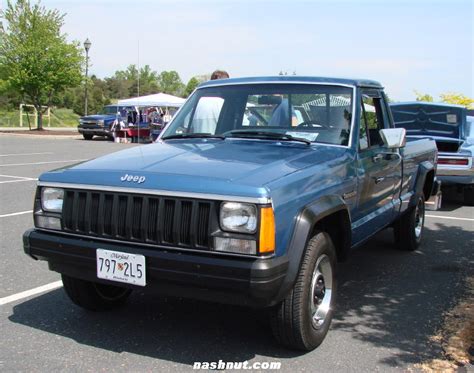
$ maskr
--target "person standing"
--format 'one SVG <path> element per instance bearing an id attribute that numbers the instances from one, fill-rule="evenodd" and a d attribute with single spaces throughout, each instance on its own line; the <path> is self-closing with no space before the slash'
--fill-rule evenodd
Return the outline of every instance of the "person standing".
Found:
<path id="1" fill-rule="evenodd" d="M 224 99 L 220 97 L 202 97 L 199 102 L 195 111 L 191 127 L 190 132 L 195 133 L 215 134 L 215 132 L 220 113 L 224 102 Z M 215 70 L 211 75 L 211 80 L 228 79 L 230 74 L 223 70 Z"/>

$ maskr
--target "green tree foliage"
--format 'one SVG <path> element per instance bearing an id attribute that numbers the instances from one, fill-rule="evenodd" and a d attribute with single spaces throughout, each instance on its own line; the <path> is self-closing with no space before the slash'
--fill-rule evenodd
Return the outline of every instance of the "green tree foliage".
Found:
<path id="1" fill-rule="evenodd" d="M 82 67 L 84 60 L 81 48 L 77 42 L 71 43 L 67 42 L 65 34 L 61 33 L 61 28 L 64 23 L 64 14 L 60 14 L 57 10 L 49 10 L 39 4 L 32 5 L 28 0 L 19 0 L 14 4 L 8 0 L 6 8 L 0 15 L 7 21 L 8 28 L 2 35 L 0 47 L 0 69 L 4 72 L 9 87 L 33 104 L 38 111 L 38 129 L 42 129 L 42 106 L 50 106 L 54 96 L 68 87 L 77 86 L 82 80 Z"/>
<path id="2" fill-rule="evenodd" d="M 142 95 L 154 94 L 160 91 L 160 88 L 158 82 L 158 73 L 152 70 L 148 64 L 142 67 L 139 74 L 136 65 L 129 65 L 126 70 L 116 71 L 113 77 L 105 79 L 108 89 L 108 96 L 116 98 L 127 98 L 137 96 L 137 94 Z"/>
<path id="3" fill-rule="evenodd" d="M 456 93 L 446 93 L 440 95 L 442 102 L 450 104 L 460 105 L 465 107 L 469 109 L 474 109 L 474 99 L 468 97 L 462 94 Z"/>
<path id="4" fill-rule="evenodd" d="M 444 103 L 463 106 L 469 109 L 474 109 L 474 99 L 462 94 L 456 93 L 444 93 L 440 95 L 440 101 Z M 415 91 L 417 101 L 434 102 L 433 96 Z"/>
<path id="5" fill-rule="evenodd" d="M 183 84 L 179 75 L 176 71 L 162 71 L 158 78 L 159 85 L 163 93 L 165 93 L 178 96 L 182 96 L 184 92 L 185 88 L 184 84 Z"/>
<path id="6" fill-rule="evenodd" d="M 424 93 L 421 93 L 417 91 L 415 91 L 416 99 L 416 101 L 432 102 L 434 101 L 432 96 L 428 94 Z"/>
<path id="7" fill-rule="evenodd" d="M 111 100 L 108 94 L 108 90 L 107 83 L 93 75 L 93 76 L 88 79 L 88 109 L 91 114 L 99 113 L 104 106 L 110 104 Z M 84 85 L 67 89 L 64 93 L 55 96 L 52 102 L 55 106 L 73 109 L 76 114 L 80 115 L 84 115 L 84 94 L 85 92 Z"/>
<path id="8" fill-rule="evenodd" d="M 192 77 L 188 82 L 184 90 L 184 97 L 188 97 L 195 89 L 200 83 L 200 82 L 196 77 Z"/>

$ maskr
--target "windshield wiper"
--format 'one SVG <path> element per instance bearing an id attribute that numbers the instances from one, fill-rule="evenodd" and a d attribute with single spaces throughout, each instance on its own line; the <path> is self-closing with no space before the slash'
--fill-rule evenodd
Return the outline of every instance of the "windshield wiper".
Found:
<path id="1" fill-rule="evenodd" d="M 311 145 L 311 141 L 303 138 L 298 137 L 294 137 L 288 134 L 284 134 L 276 132 L 263 131 L 241 130 L 235 130 L 229 132 L 229 137 L 244 137 L 267 138 L 271 139 L 287 141 L 293 141 L 302 142 L 308 145 Z"/>
<path id="2" fill-rule="evenodd" d="M 208 133 L 180 133 L 182 134 L 177 134 L 166 136 L 161 138 L 161 140 L 175 139 L 190 138 L 212 138 L 225 139 L 225 136 L 221 135 L 215 135 Z"/>

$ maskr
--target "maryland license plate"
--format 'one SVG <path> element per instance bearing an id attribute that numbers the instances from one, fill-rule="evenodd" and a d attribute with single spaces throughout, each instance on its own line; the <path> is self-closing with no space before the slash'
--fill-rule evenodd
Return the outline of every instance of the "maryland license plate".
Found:
<path id="1" fill-rule="evenodd" d="M 97 276 L 98 278 L 141 286 L 146 286 L 145 256 L 101 249 L 97 249 L 96 253 L 97 261 Z"/>

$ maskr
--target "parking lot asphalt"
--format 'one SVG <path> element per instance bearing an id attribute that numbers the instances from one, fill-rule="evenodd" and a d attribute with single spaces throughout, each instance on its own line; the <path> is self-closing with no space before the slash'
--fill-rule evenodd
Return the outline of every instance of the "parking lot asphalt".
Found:
<path id="1" fill-rule="evenodd" d="M 89 313 L 72 304 L 58 285 L 59 275 L 48 270 L 46 263 L 33 261 L 23 253 L 21 234 L 33 225 L 31 212 L 36 179 L 42 172 L 106 154 L 136 145 L 76 139 L 27 138 L 23 136 L 0 134 L 0 284 L 0 331 L 0 372 L 23 371 L 190 371 L 194 362 L 217 361 L 281 362 L 281 371 L 335 372 L 388 371 L 407 371 L 415 363 L 438 356 L 441 347 L 429 339 L 440 325 L 444 313 L 456 302 L 463 292 L 463 280 L 474 272 L 474 207 L 463 206 L 455 199 L 444 198 L 441 211 L 427 211 L 424 241 L 420 249 L 412 253 L 398 251 L 394 247 L 391 230 L 387 229 L 353 252 L 349 261 L 339 266 L 339 292 L 335 319 L 325 342 L 315 351 L 305 354 L 280 348 L 274 341 L 263 311 L 188 300 L 150 296 L 145 293 L 134 293 L 127 304 L 121 309 L 104 313 Z M 50 290 L 28 296 L 20 293 L 48 284 L 55 284 Z"/>

